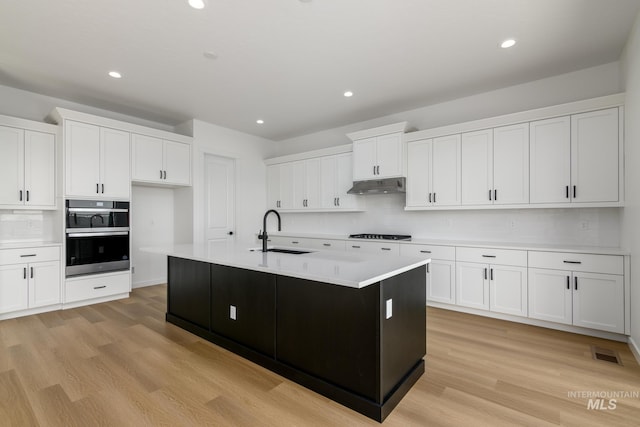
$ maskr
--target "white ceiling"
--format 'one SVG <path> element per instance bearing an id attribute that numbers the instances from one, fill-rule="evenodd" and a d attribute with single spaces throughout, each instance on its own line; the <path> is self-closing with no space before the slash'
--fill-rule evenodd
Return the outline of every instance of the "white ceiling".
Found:
<path id="1" fill-rule="evenodd" d="M 275 140 L 279 140 L 366 120 L 443 101 L 618 60 L 640 6 L 640 0 L 310 0 L 207 0 L 208 7 L 200 11 L 190 8 L 185 0 L 0 0 L 0 84 L 35 92 L 172 125 L 194 118 Z M 515 37 L 519 43 L 509 51 L 496 47 L 506 37 Z M 109 70 L 118 70 L 125 76 L 118 81 L 107 76 Z M 356 93 L 351 99 L 342 96 L 346 89 Z M 202 53 L 215 52 L 217 59 L 207 59 Z M 258 118 L 264 119 L 264 125 L 255 124 Z"/>

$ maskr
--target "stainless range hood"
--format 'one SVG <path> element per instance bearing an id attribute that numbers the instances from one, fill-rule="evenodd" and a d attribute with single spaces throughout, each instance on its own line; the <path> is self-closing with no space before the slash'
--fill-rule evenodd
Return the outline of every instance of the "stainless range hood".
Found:
<path id="1" fill-rule="evenodd" d="M 406 177 L 401 177 L 399 178 L 390 178 L 378 180 L 355 181 L 352 188 L 346 193 L 359 195 L 376 194 L 406 193 Z"/>

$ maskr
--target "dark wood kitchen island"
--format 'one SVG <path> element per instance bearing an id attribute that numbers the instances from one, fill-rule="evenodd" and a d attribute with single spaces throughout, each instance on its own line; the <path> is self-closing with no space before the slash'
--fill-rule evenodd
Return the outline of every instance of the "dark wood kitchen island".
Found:
<path id="1" fill-rule="evenodd" d="M 302 254 L 250 251 L 245 246 L 199 247 L 195 245 L 179 245 L 169 248 L 150 248 L 146 250 L 168 254 L 168 292 L 166 320 L 346 406 L 380 422 L 386 418 L 425 370 L 426 334 L 425 284 L 427 259 L 318 251 Z"/>

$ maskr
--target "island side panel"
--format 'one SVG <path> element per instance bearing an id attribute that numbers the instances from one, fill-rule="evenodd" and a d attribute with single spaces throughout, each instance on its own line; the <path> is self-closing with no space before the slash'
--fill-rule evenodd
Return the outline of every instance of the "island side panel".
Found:
<path id="1" fill-rule="evenodd" d="M 277 313 L 276 340 L 276 358 L 280 362 L 288 365 L 373 401 L 379 396 L 379 357 L 380 291 L 377 283 L 361 289 L 345 287 L 301 279 L 278 276 L 276 290 Z"/>
<path id="2" fill-rule="evenodd" d="M 382 384 L 381 389 L 383 401 L 387 399 L 389 395 L 422 360 L 426 353 L 426 308 L 424 302 L 426 298 L 426 267 L 422 266 L 382 281 L 381 286 L 382 297 L 381 304 L 381 309 L 384 314 L 382 319 L 381 350 L 382 362 L 381 367 Z M 392 300 L 391 317 L 387 319 L 387 300 Z"/>
<path id="3" fill-rule="evenodd" d="M 216 333 L 269 356 L 274 357 L 275 353 L 275 336 L 276 314 L 275 297 L 276 275 L 212 264 L 211 269 L 211 330 Z"/>
<path id="4" fill-rule="evenodd" d="M 176 257 L 168 257 L 167 313 L 187 321 L 207 330 L 210 330 L 210 314 L 211 310 L 210 303 L 210 264 Z"/>

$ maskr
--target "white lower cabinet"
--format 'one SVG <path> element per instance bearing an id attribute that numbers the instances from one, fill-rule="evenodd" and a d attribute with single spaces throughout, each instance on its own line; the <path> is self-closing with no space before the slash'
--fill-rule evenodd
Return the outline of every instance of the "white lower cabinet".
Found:
<path id="1" fill-rule="evenodd" d="M 68 278 L 65 282 L 65 294 L 64 303 L 72 303 L 100 298 L 115 296 L 121 294 L 129 293 L 131 289 L 131 283 L 129 270 L 124 272 L 110 273 L 72 278 Z"/>
<path id="2" fill-rule="evenodd" d="M 7 313 L 57 304 L 61 303 L 60 268 L 60 247 L 44 247 L 40 248 L 8 249 L 0 251 L 0 313 Z"/>
<path id="3" fill-rule="evenodd" d="M 400 245 L 397 243 L 391 243 L 375 241 L 346 241 L 346 250 L 351 252 L 372 253 L 378 253 L 392 255 L 400 255 Z"/>
<path id="4" fill-rule="evenodd" d="M 489 298 L 488 265 L 484 264 L 461 262 L 456 262 L 456 304 L 462 306 L 486 310 L 489 310 Z"/>
<path id="5" fill-rule="evenodd" d="M 529 317 L 549 321 L 617 333 L 624 333 L 625 312 L 623 256 L 542 252 L 533 252 L 529 254 Z M 570 267 L 572 269 L 559 270 L 560 266 Z"/>
<path id="6" fill-rule="evenodd" d="M 407 256 L 427 258 L 431 259 L 430 263 L 426 265 L 426 300 L 450 304 L 455 304 L 455 273 L 456 267 L 455 260 L 455 247 L 450 246 L 411 244 L 402 244 L 400 247 L 400 255 Z"/>
<path id="7" fill-rule="evenodd" d="M 489 307 L 490 311 L 520 316 L 527 316 L 527 268 L 514 266 L 495 266 L 491 265 L 489 274 L 490 278 L 490 302 Z"/>

